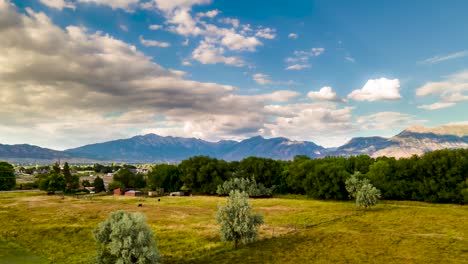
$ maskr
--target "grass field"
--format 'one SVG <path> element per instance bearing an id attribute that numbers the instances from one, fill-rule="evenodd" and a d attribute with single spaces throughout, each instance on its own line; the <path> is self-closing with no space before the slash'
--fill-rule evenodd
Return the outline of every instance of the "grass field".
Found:
<path id="1" fill-rule="evenodd" d="M 32 193 L 0 193 L 0 263 L 88 263 L 95 252 L 95 244 L 91 231 L 111 213 L 120 209 L 130 212 L 141 212 L 147 216 L 149 224 L 157 236 L 164 263 L 394 263 L 468 263 L 468 206 L 387 201 L 370 210 L 357 209 L 352 202 L 341 202 L 308 200 L 303 197 L 291 197 L 251 200 L 255 211 L 264 215 L 266 224 L 261 228 L 258 242 L 233 250 L 233 244 L 221 244 L 214 216 L 218 205 L 224 204 L 225 198 L 199 196 L 187 197 L 162 197 L 160 202 L 151 197 L 142 201 L 135 198 L 104 196 L 86 200 Z M 21 262 L 21 257 L 27 256 L 31 258 L 31 262 Z M 137 207 L 137 203 L 143 203 L 143 207 Z M 18 258 L 15 262 L 14 255 Z"/>

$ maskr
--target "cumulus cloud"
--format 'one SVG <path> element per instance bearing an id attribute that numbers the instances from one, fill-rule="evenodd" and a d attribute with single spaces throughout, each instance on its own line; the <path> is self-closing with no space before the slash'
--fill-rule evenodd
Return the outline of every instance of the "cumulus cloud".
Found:
<path id="1" fill-rule="evenodd" d="M 264 85 L 271 84 L 272 82 L 269 76 L 265 74 L 259 73 L 257 73 L 252 76 L 252 77 L 255 82 L 259 84 Z"/>
<path id="2" fill-rule="evenodd" d="M 293 39 L 297 39 L 298 38 L 298 34 L 294 33 L 290 33 L 288 36 L 288 38 Z"/>
<path id="3" fill-rule="evenodd" d="M 358 101 L 368 101 L 393 100 L 397 100 L 401 98 L 399 91 L 400 87 L 400 83 L 398 79 L 392 79 L 392 80 L 384 78 L 378 79 L 371 79 L 367 81 L 363 88 L 356 90 L 352 91 L 348 96 L 348 98 Z"/>
<path id="4" fill-rule="evenodd" d="M 62 0 L 40 0 L 41 3 L 51 8 L 57 9 L 59 10 L 63 10 L 63 8 L 77 9 L 74 3 Z"/>
<path id="5" fill-rule="evenodd" d="M 333 92 L 332 87 L 324 86 L 326 87 L 322 87 L 319 91 L 311 91 L 308 93 L 308 97 L 315 100 L 324 101 L 340 102 L 344 102 L 344 99 L 337 96 L 335 92 Z"/>
<path id="6" fill-rule="evenodd" d="M 255 36 L 267 39 L 272 39 L 276 38 L 276 31 L 277 30 L 266 27 L 268 28 L 260 28 L 255 35 Z"/>
<path id="7" fill-rule="evenodd" d="M 425 84 L 421 87 L 416 90 L 416 96 L 421 97 L 433 96 L 438 97 L 439 100 L 440 101 L 429 105 L 421 105 L 419 108 L 430 110 L 433 110 L 445 108 L 453 106 L 458 102 L 464 101 L 468 101 L 468 69 L 446 77 L 444 80 L 435 82 L 429 82 Z"/>
<path id="8" fill-rule="evenodd" d="M 234 56 L 224 56 L 225 52 L 224 48 L 208 42 L 202 41 L 198 47 L 192 52 L 192 58 L 198 61 L 203 64 L 212 64 L 223 63 L 229 65 L 240 67 L 245 65 L 244 61 L 238 57 Z"/>
<path id="9" fill-rule="evenodd" d="M 147 47 L 158 47 L 165 48 L 170 47 L 170 43 L 166 42 L 163 42 L 154 40 L 150 40 L 144 39 L 141 35 L 139 38 L 141 44 Z"/>
<path id="10" fill-rule="evenodd" d="M 289 138 L 298 140 L 311 139 L 315 142 L 327 146 L 336 146 L 344 142 L 349 139 L 349 135 L 357 130 L 352 121 L 352 107 L 337 108 L 335 104 L 327 104 L 320 103 L 316 104 L 301 104 L 279 105 L 269 105 L 265 106 L 266 111 L 273 115 L 278 116 L 273 121 L 265 124 L 265 135 L 270 136 L 286 136 Z"/>
<path id="11" fill-rule="evenodd" d="M 194 15 L 192 13 L 193 6 L 200 5 L 205 5 L 212 2 L 208 0 L 178 0 L 174 1 L 160 0 L 153 0 L 152 4 L 146 4 L 144 8 L 153 8 L 159 10 L 165 18 L 166 27 L 169 31 L 187 38 L 195 38 L 200 41 L 195 49 L 192 53 L 192 59 L 197 60 L 203 64 L 211 64 L 222 63 L 235 66 L 242 66 L 246 65 L 241 58 L 237 54 L 225 55 L 226 51 L 237 52 L 254 52 L 258 47 L 263 45 L 259 38 L 268 39 L 272 39 L 276 37 L 275 29 L 264 27 L 259 27 L 257 31 L 252 30 L 249 24 L 242 25 L 239 20 L 234 18 L 219 18 L 217 21 L 229 26 L 219 25 L 214 24 L 210 19 L 214 18 L 220 15 L 221 11 L 217 10 L 213 10 L 206 12 L 200 12 Z"/>

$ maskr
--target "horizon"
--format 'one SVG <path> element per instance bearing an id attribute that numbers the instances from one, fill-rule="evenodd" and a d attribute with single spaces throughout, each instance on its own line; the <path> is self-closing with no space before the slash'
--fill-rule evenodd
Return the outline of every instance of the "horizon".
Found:
<path id="1" fill-rule="evenodd" d="M 468 37 L 465 29 L 468 19 L 463 11 L 468 9 L 468 2 L 456 1 L 441 4 L 437 1 L 409 2 L 401 0 L 384 3 L 363 1 L 358 4 L 341 1 L 298 1 L 291 5 L 268 1 L 164 0 L 126 0 L 117 2 L 109 0 L 0 0 L 0 144 L 28 144 L 56 150 L 61 150 L 153 133 L 157 135 L 200 139 L 211 142 L 226 140 L 240 141 L 257 135 L 267 138 L 283 137 L 291 140 L 312 142 L 326 148 L 339 147 L 355 137 L 377 136 L 389 138 L 408 128 L 420 125 L 431 128 L 453 124 L 467 124 L 465 112 L 468 107 Z"/>

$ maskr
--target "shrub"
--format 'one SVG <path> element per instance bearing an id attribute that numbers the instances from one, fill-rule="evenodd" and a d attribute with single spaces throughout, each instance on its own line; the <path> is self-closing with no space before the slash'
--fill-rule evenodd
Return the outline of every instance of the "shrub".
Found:
<path id="1" fill-rule="evenodd" d="M 236 190 L 235 191 L 231 191 L 227 200 L 227 206 L 219 208 L 216 218 L 218 223 L 220 224 L 220 235 L 222 241 L 233 241 L 236 249 L 240 240 L 245 244 L 256 241 L 258 233 L 257 226 L 263 224 L 263 217 L 260 215 L 253 215 L 251 212 L 252 207 L 249 202 L 247 193 Z"/>
<path id="2" fill-rule="evenodd" d="M 241 192 L 246 192 L 250 196 L 271 196 L 275 187 L 273 186 L 270 188 L 265 187 L 262 183 L 258 184 L 257 183 L 254 177 L 250 179 L 246 178 L 232 178 L 229 180 L 225 181 L 222 185 L 218 185 L 217 190 L 217 195 L 228 195 L 232 190 L 237 190 Z"/>
<path id="3" fill-rule="evenodd" d="M 135 263 L 142 264 L 159 263 L 160 256 L 154 236 L 151 230 L 147 224 L 144 215 L 137 213 L 126 213 L 122 211 L 117 211 L 104 221 L 99 224 L 98 228 L 94 230 L 94 234 L 97 244 L 97 254 L 95 258 L 95 263 L 103 264 L 120 263 L 118 264 Z"/>
<path id="4" fill-rule="evenodd" d="M 378 203 L 378 199 L 382 196 L 381 195 L 380 191 L 369 183 L 365 183 L 367 184 L 363 184 L 356 194 L 356 205 L 359 206 L 365 207 L 367 209 L 368 207 L 376 205 Z"/>

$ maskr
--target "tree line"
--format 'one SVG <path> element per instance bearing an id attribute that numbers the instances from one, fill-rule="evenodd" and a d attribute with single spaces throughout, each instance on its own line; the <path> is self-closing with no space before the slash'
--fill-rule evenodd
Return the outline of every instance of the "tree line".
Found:
<path id="1" fill-rule="evenodd" d="M 440 150 L 428 153 L 424 155 L 397 159 L 389 157 L 372 158 L 366 155 L 346 157 L 328 157 L 320 159 L 312 159 L 306 156 L 296 156 L 292 161 L 283 161 L 264 158 L 250 157 L 240 161 L 229 162 L 204 156 L 196 156 L 183 161 L 177 165 L 163 164 L 155 165 L 147 178 L 147 187 L 151 189 L 163 188 L 167 191 L 176 191 L 184 186 L 190 189 L 195 193 L 210 194 L 215 194 L 218 186 L 233 178 L 241 178 L 250 179 L 254 177 L 257 183 L 261 184 L 268 188 L 274 187 L 275 192 L 281 194 L 303 194 L 318 199 L 325 199 L 344 200 L 349 199 L 349 193 L 346 189 L 345 181 L 355 172 L 359 172 L 362 178 L 367 180 L 380 191 L 382 199 L 399 200 L 408 200 L 449 203 L 468 203 L 468 149 L 462 149 L 458 150 Z"/>

